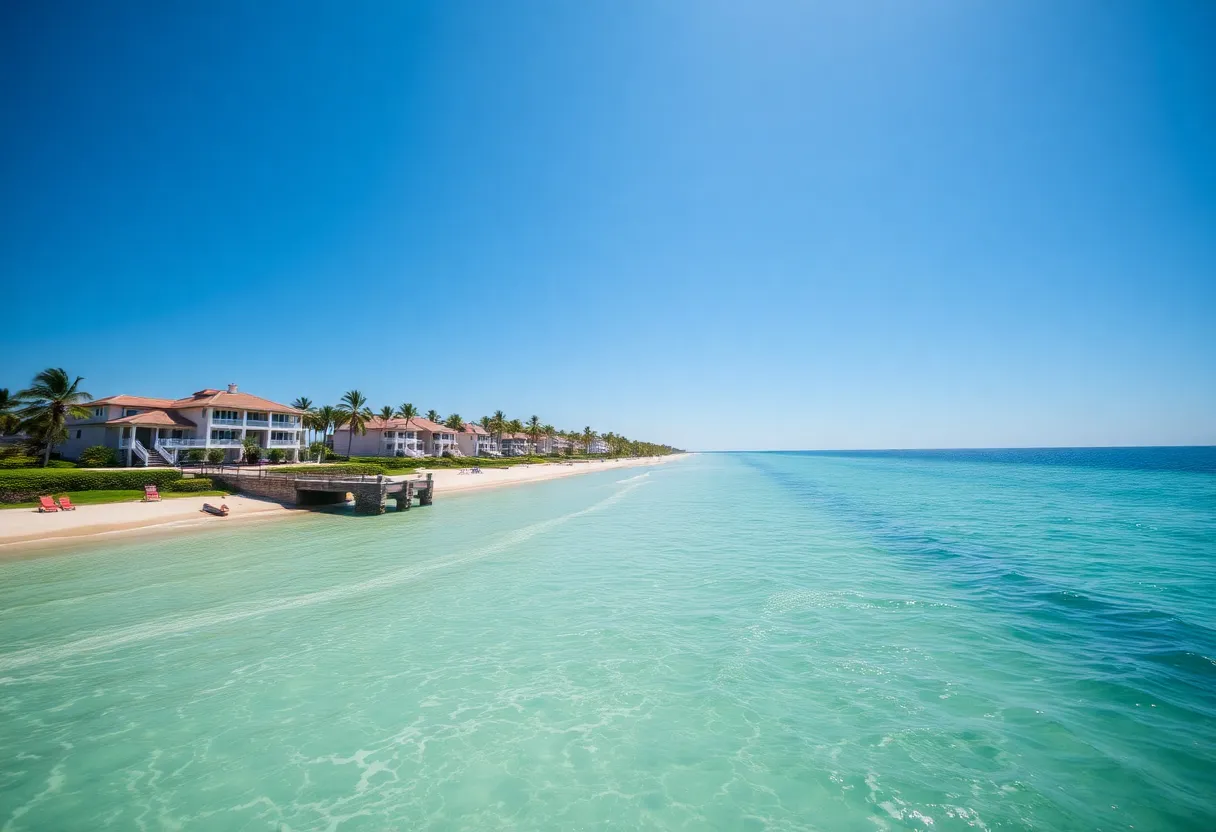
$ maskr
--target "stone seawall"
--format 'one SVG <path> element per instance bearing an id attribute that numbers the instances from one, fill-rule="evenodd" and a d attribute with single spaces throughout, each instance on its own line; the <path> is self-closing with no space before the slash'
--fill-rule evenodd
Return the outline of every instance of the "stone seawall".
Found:
<path id="1" fill-rule="evenodd" d="M 264 478 L 249 476 L 213 474 L 209 475 L 213 481 L 231 491 L 265 498 L 288 505 L 297 505 L 299 502 L 294 482 L 290 479 L 274 477 Z"/>

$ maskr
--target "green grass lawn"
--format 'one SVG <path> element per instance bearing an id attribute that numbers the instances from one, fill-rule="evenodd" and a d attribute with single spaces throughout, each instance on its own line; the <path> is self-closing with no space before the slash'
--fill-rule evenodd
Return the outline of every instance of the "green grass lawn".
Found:
<path id="1" fill-rule="evenodd" d="M 144 494 L 143 490 L 90 490 L 78 492 L 66 492 L 74 505 L 89 505 L 122 502 L 137 501 L 142 500 Z M 210 491 L 176 493 L 161 491 L 161 497 L 165 499 L 193 497 L 222 496 L 230 494 L 226 491 L 214 490 Z M 0 505 L 0 509 L 35 508 L 39 506 L 39 501 L 24 502 Z M 57 492 L 52 495 L 57 501 L 64 493 Z"/>

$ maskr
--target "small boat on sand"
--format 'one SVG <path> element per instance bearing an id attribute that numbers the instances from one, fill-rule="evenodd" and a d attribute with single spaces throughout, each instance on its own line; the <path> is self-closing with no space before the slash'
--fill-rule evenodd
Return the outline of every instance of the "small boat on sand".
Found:
<path id="1" fill-rule="evenodd" d="M 223 504 L 218 507 L 208 504 L 204 504 L 202 510 L 217 516 L 223 517 L 229 515 L 229 508 Z"/>

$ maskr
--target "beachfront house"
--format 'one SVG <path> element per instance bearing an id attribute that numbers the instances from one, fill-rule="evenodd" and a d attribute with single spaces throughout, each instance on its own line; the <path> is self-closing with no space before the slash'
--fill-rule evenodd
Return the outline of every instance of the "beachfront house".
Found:
<path id="1" fill-rule="evenodd" d="M 375 417 L 365 424 L 365 433 L 355 433 L 353 437 L 348 426 L 340 426 L 333 435 L 333 448 L 336 453 L 362 456 L 422 457 L 426 455 L 429 437 L 422 423 L 427 420 L 394 418 L 386 421 Z"/>
<path id="2" fill-rule="evenodd" d="M 182 454 L 192 450 L 222 449 L 227 463 L 241 459 L 244 441 L 251 439 L 266 451 L 281 449 L 288 460 L 298 460 L 304 429 L 300 410 L 239 391 L 236 384 L 229 384 L 226 390 L 203 389 L 186 398 L 172 399 L 122 395 L 109 396 L 86 403 L 90 415 L 81 419 L 67 418 L 68 440 L 56 447 L 65 459 L 76 459 L 85 448 L 101 445 L 115 449 L 127 466 L 163 466 L 177 464 Z"/>
<path id="3" fill-rule="evenodd" d="M 445 452 L 455 456 L 464 455 L 458 446 L 457 433 L 449 428 L 421 417 L 408 420 L 397 418 L 385 421 L 376 417 L 366 422 L 364 434 L 355 433 L 353 437 L 348 426 L 338 427 L 333 436 L 333 448 L 336 453 L 354 456 L 442 456 Z"/>
<path id="4" fill-rule="evenodd" d="M 432 456 L 440 457 L 446 454 L 453 456 L 461 456 L 465 455 L 460 448 L 457 439 L 458 433 L 452 429 L 440 424 L 430 423 L 433 427 L 430 431 L 430 452 Z"/>
<path id="5" fill-rule="evenodd" d="M 556 435 L 552 437 L 542 437 L 539 449 L 539 452 L 543 454 L 565 454 L 570 444 L 568 440 L 563 437 Z"/>
<path id="6" fill-rule="evenodd" d="M 602 438 L 596 438 L 591 441 L 588 453 L 593 454 L 607 454 L 609 451 L 608 443 Z"/>
<path id="7" fill-rule="evenodd" d="M 532 446 L 530 436 L 524 433 L 504 433 L 501 438 L 501 453 L 505 456 L 522 456 L 532 454 Z"/>
<path id="8" fill-rule="evenodd" d="M 499 456 L 497 443 L 484 427 L 473 423 L 466 423 L 461 431 L 456 435 L 458 447 L 464 456 L 477 457 L 484 457 Z"/>

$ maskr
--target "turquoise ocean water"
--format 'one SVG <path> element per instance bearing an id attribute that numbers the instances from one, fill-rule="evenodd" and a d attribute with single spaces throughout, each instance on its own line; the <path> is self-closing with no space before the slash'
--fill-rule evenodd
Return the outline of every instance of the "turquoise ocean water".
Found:
<path id="1" fill-rule="evenodd" d="M 702 455 L 657 468 L 608 472 L 477 495 L 440 497 L 433 508 L 374 518 L 314 515 L 273 522 L 229 523 L 167 538 L 111 541 L 63 554 L 0 562 L 0 830 L 196 829 L 909 829 L 1210 830 L 1216 828 L 1216 463 L 1211 450 L 1189 451 Z"/>

